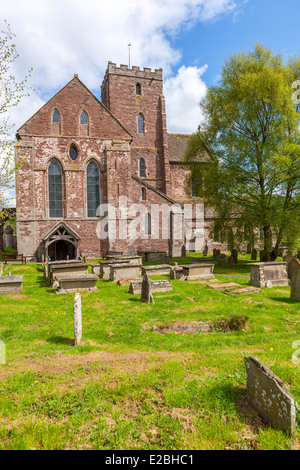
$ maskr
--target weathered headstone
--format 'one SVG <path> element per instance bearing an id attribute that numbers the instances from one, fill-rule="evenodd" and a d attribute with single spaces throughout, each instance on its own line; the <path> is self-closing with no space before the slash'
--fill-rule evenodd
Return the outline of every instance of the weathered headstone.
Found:
<path id="1" fill-rule="evenodd" d="M 270 257 L 269 258 L 269 254 L 264 250 L 260 250 L 260 262 L 268 262 Z"/>
<path id="2" fill-rule="evenodd" d="M 292 274 L 291 285 L 291 299 L 296 301 L 299 302 L 300 302 L 300 264 L 299 262 L 298 268 L 294 270 Z"/>
<path id="3" fill-rule="evenodd" d="M 216 259 L 217 259 L 220 254 L 221 253 L 219 249 L 214 249 L 213 252 L 213 258 Z"/>
<path id="4" fill-rule="evenodd" d="M 221 253 L 218 257 L 218 266 L 222 266 L 221 267 L 225 266 L 226 259 L 226 255 Z"/>
<path id="5" fill-rule="evenodd" d="M 74 304 L 74 311 L 73 309 L 74 317 L 74 334 L 75 340 L 74 342 L 75 346 L 80 344 L 80 343 L 82 336 L 82 320 L 81 301 L 81 297 L 79 293 L 75 293 Z"/>
<path id="6" fill-rule="evenodd" d="M 47 264 L 44 264 L 43 267 L 43 271 L 44 279 L 47 280 L 48 274 L 48 269 Z"/>
<path id="7" fill-rule="evenodd" d="M 143 278 L 142 282 L 141 297 L 141 301 L 146 303 L 150 303 L 151 301 L 151 285 L 150 280 L 148 275 L 146 274 Z"/>
<path id="8" fill-rule="evenodd" d="M 291 394 L 282 381 L 272 373 L 270 369 L 254 356 L 249 356 L 246 360 L 247 390 L 247 398 L 250 405 L 259 412 L 259 413 L 271 426 L 280 428 L 287 432 L 292 434 L 295 430 L 296 426 L 296 417 L 295 402 Z"/>
<path id="9" fill-rule="evenodd" d="M 186 246 L 184 245 L 182 245 L 181 252 L 181 257 L 186 257 Z"/>
<path id="10" fill-rule="evenodd" d="M 208 250 L 207 241 L 206 241 L 203 251 L 203 256 L 207 256 L 208 254 Z"/>
<path id="11" fill-rule="evenodd" d="M 299 269 L 300 265 L 299 261 L 296 258 L 292 257 L 288 263 L 287 261 L 287 271 L 288 277 L 292 283 L 292 279 L 295 272 L 296 271 Z"/>
<path id="12" fill-rule="evenodd" d="M 255 249 L 253 249 L 251 253 L 251 260 L 256 261 L 257 259 L 257 250 Z"/>
<path id="13" fill-rule="evenodd" d="M 235 261 L 233 256 L 229 256 L 227 260 L 229 270 L 230 269 L 234 269 L 235 267 Z"/>
<path id="14" fill-rule="evenodd" d="M 235 264 L 237 264 L 238 260 L 238 251 L 236 249 L 232 249 L 231 254 L 231 256 L 233 256 Z"/>

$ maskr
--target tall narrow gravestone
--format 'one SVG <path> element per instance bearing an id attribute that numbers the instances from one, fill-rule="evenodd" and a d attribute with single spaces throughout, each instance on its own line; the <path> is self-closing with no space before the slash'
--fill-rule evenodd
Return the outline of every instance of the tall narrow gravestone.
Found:
<path id="1" fill-rule="evenodd" d="M 146 274 L 143 278 L 142 282 L 141 295 L 141 301 L 147 303 L 154 302 L 153 297 L 151 293 L 151 283 L 148 275 Z"/>
<path id="2" fill-rule="evenodd" d="M 73 309 L 74 315 L 74 334 L 75 340 L 74 342 L 75 346 L 80 344 L 80 343 L 82 336 L 82 322 L 81 301 L 81 297 L 79 293 L 75 293 L 74 304 L 74 311 Z"/>

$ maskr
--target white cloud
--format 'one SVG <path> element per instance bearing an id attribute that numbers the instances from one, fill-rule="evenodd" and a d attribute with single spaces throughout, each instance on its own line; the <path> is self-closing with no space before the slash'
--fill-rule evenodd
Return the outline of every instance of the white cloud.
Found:
<path id="1" fill-rule="evenodd" d="M 174 38 L 183 31 L 199 22 L 212 21 L 223 14 L 235 12 L 243 0 L 113 0 L 107 2 L 96 0 L 31 0 L 27 3 L 22 0 L 15 0 L 11 2 L 4 2 L 1 6 L 1 17 L 6 19 L 15 33 L 17 49 L 20 56 L 14 66 L 14 71 L 19 81 L 23 78 L 29 68 L 34 67 L 31 83 L 37 91 L 32 94 L 31 101 L 24 100 L 17 113 L 13 111 L 13 120 L 18 127 L 61 87 L 72 78 L 74 73 L 93 91 L 100 97 L 100 87 L 108 60 L 118 63 L 128 63 L 128 43 L 132 42 L 131 55 L 131 65 L 137 65 L 141 67 L 163 68 L 167 92 L 173 99 L 180 99 L 177 104 L 173 101 L 169 106 L 169 110 L 176 109 L 179 114 L 170 122 L 177 122 L 176 127 L 180 125 L 178 115 L 185 116 L 187 100 L 192 104 L 196 98 L 198 102 L 200 96 L 192 98 L 191 93 L 186 87 L 182 79 L 183 72 L 178 72 L 178 78 L 174 77 L 168 82 L 181 58 L 181 52 L 174 47 Z M 203 84 L 196 72 L 203 69 L 192 69 L 188 67 L 185 72 L 185 80 L 194 80 L 194 92 L 203 90 Z M 189 115 L 197 114 L 193 108 Z M 183 131 L 187 127 L 183 119 Z"/>
<path id="2" fill-rule="evenodd" d="M 198 126 L 202 122 L 202 117 L 199 105 L 200 99 L 204 97 L 208 88 L 202 78 L 202 76 L 207 69 L 207 65 L 200 68 L 196 67 L 188 67 L 182 66 L 178 71 L 177 75 L 166 80 L 164 88 L 164 92 L 166 100 L 166 111 L 168 132 L 179 133 L 191 133 L 196 131 Z"/>

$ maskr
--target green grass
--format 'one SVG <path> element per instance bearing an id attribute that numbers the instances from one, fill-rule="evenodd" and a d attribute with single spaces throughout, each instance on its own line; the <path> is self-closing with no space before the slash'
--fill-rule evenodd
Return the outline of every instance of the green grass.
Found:
<path id="1" fill-rule="evenodd" d="M 81 346 L 73 346 L 73 294 L 56 295 L 44 282 L 41 266 L 32 264 L 24 266 L 13 264 L 10 268 L 11 274 L 24 274 L 23 293 L 15 296 L 2 295 L 0 309 L 0 338 L 6 345 L 6 364 L 0 366 L 0 449 L 267 449 L 299 449 L 300 439 L 299 427 L 294 438 L 277 429 L 272 429 L 247 405 L 244 357 L 251 354 L 256 356 L 287 384 L 296 400 L 300 403 L 300 367 L 292 362 L 293 342 L 300 339 L 299 304 L 290 300 L 288 288 L 263 289 L 262 293 L 233 296 L 212 289 L 206 285 L 193 282 L 172 281 L 173 291 L 154 294 L 155 304 L 142 304 L 138 295 L 130 295 L 127 288 L 102 279 L 97 282 L 98 291 L 82 295 L 83 335 Z M 244 331 L 183 334 L 153 332 L 153 326 L 178 324 L 182 322 L 220 322 L 228 319 L 233 315 L 248 317 L 248 328 Z M 231 281 L 246 287 L 249 279 L 231 277 L 235 275 L 249 275 L 248 256 L 244 255 L 233 272 L 216 266 L 215 272 L 220 282 Z M 181 263 L 189 262 L 196 255 L 190 254 L 184 259 L 177 259 Z"/>

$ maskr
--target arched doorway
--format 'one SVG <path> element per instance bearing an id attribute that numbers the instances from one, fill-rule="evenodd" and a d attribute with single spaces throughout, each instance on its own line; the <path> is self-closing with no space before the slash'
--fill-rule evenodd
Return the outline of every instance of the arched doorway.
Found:
<path id="1" fill-rule="evenodd" d="M 68 259 L 73 260 L 71 259 L 76 259 L 75 252 L 75 247 L 72 243 L 64 241 L 65 240 L 58 240 L 49 245 L 48 250 L 48 260 L 55 261 L 59 261 Z"/>
<path id="2" fill-rule="evenodd" d="M 77 259 L 78 243 L 80 237 L 69 227 L 65 223 L 61 223 L 53 229 L 43 238 L 45 246 L 45 260 L 52 261 L 60 261 L 70 259 Z"/>

